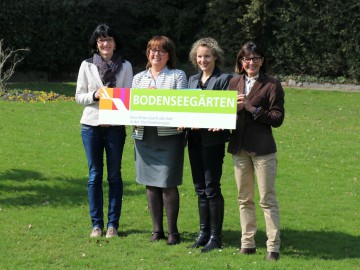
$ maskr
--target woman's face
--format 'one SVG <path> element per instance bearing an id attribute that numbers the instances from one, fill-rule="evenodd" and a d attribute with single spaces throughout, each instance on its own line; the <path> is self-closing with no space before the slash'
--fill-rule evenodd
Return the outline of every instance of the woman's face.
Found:
<path id="1" fill-rule="evenodd" d="M 263 58 L 257 55 L 251 54 L 241 59 L 242 65 L 248 76 L 248 77 L 252 77 L 256 76 L 259 72 L 263 62 Z"/>
<path id="2" fill-rule="evenodd" d="M 158 48 L 153 48 L 149 50 L 149 52 L 148 59 L 151 64 L 151 67 L 153 67 L 160 70 L 161 69 L 165 68 L 166 65 L 169 59 L 169 53 L 166 51 L 161 47 L 156 47 Z"/>
<path id="3" fill-rule="evenodd" d="M 107 59 L 111 59 L 112 56 L 116 47 L 116 45 L 113 37 L 112 37 L 106 36 L 108 37 L 99 37 L 97 40 L 97 45 L 99 52 L 99 53 L 103 58 Z"/>
<path id="4" fill-rule="evenodd" d="M 199 46 L 197 50 L 196 49 L 197 64 L 198 66 L 203 72 L 208 73 L 212 73 L 214 69 L 216 60 L 217 58 L 212 52 L 210 48 L 206 46 Z"/>

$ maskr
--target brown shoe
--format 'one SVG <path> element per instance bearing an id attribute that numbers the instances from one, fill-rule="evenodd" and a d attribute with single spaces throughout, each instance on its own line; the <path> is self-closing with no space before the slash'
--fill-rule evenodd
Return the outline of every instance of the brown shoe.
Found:
<path id="1" fill-rule="evenodd" d="M 101 229 L 97 227 L 93 228 L 91 233 L 90 236 L 92 238 L 101 237 L 103 233 L 102 229 Z"/>
<path id="2" fill-rule="evenodd" d="M 162 239 L 166 239 L 165 238 L 164 232 L 152 232 L 150 239 L 151 242 L 158 241 Z"/>
<path id="3" fill-rule="evenodd" d="M 241 248 L 240 251 L 241 254 L 249 255 L 257 253 L 256 252 L 256 248 Z"/>
<path id="4" fill-rule="evenodd" d="M 268 252 L 266 257 L 264 258 L 268 261 L 275 261 L 279 260 L 280 254 L 277 252 Z"/>

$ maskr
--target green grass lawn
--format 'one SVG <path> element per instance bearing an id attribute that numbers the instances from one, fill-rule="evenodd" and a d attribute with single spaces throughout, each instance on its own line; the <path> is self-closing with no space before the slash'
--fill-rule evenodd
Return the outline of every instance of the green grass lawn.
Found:
<path id="1" fill-rule="evenodd" d="M 124 195 L 119 238 L 108 240 L 104 238 L 97 240 L 88 238 L 91 228 L 87 199 L 87 166 L 80 135 L 79 119 L 83 108 L 72 101 L 40 102 L 34 103 L 0 102 L 0 269 L 208 269 L 360 269 L 360 168 L 359 164 L 360 158 L 360 93 L 332 92 L 286 89 L 286 116 L 283 126 L 273 131 L 277 141 L 279 164 L 277 182 L 277 190 L 281 216 L 282 235 L 281 259 L 275 263 L 264 262 L 266 236 L 262 212 L 257 205 L 259 231 L 256 238 L 259 253 L 250 257 L 238 254 L 241 235 L 235 185 L 230 154 L 226 155 L 222 185 L 225 199 L 224 250 L 202 254 L 197 250 L 187 248 L 193 241 L 198 231 L 197 199 L 194 191 L 187 156 L 184 171 L 184 183 L 180 188 L 181 200 L 179 222 L 182 243 L 177 246 L 167 246 L 165 240 L 155 244 L 148 241 L 152 228 L 144 187 L 135 183 L 133 146 L 129 127 L 123 161 Z M 51 84 L 37 88 L 29 84 L 22 89 L 60 92 L 65 95 L 74 95 L 75 84 Z M 11 87 L 21 88 L 17 85 Z"/>

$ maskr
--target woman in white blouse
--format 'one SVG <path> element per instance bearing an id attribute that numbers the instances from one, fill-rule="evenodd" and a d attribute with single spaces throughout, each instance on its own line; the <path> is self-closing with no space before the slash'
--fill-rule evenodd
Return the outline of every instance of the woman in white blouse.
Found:
<path id="1" fill-rule="evenodd" d="M 153 223 L 153 231 L 149 241 L 157 241 L 165 238 L 163 226 L 163 209 L 165 208 L 168 224 L 168 236 L 167 243 L 170 245 L 175 245 L 180 243 L 180 238 L 177 226 L 177 222 L 179 210 L 179 195 L 177 186 L 182 185 L 184 154 L 184 139 L 183 132 L 180 128 L 172 127 L 164 127 L 138 126 L 134 128 L 133 137 L 135 140 L 136 178 L 136 182 L 146 186 L 147 199 Z M 148 62 L 145 70 L 135 75 L 133 79 L 132 88 L 182 89 L 187 87 L 187 79 L 185 73 L 181 70 L 175 69 L 175 47 L 172 41 L 168 38 L 164 36 L 155 36 L 148 43 L 146 53 Z"/>

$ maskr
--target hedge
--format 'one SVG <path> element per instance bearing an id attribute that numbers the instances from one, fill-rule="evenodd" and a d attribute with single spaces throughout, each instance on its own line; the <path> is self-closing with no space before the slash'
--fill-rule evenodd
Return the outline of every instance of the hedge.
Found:
<path id="1" fill-rule="evenodd" d="M 26 72 L 47 72 L 49 80 L 66 78 L 67 74 L 76 73 L 82 60 L 90 55 L 88 44 L 89 37 L 96 25 L 103 22 L 115 25 L 123 38 L 123 52 L 136 69 L 143 69 L 145 65 L 145 49 L 147 41 L 154 35 L 168 35 L 177 45 L 178 62 L 181 68 L 194 72 L 188 60 L 188 53 L 193 42 L 201 36 L 211 36 L 217 39 L 225 51 L 227 69 L 232 70 L 237 52 L 243 43 L 249 40 L 256 40 L 265 48 L 269 62 L 269 69 L 272 73 L 284 75 L 306 75 L 322 77 L 342 77 L 349 81 L 360 82 L 360 2 L 356 0 L 341 2 L 334 0 L 325 1 L 309 0 L 254 0 L 250 1 L 240 0 L 182 0 L 174 1 L 164 0 L 152 1 L 130 0 L 109 0 L 105 1 L 85 0 L 76 1 L 72 0 L 61 1 L 57 0 L 24 0 L 20 1 L 2 0 L 0 4 L 0 39 L 4 40 L 5 47 L 22 48 L 29 47 L 31 51 L 26 56 L 18 70 Z"/>

